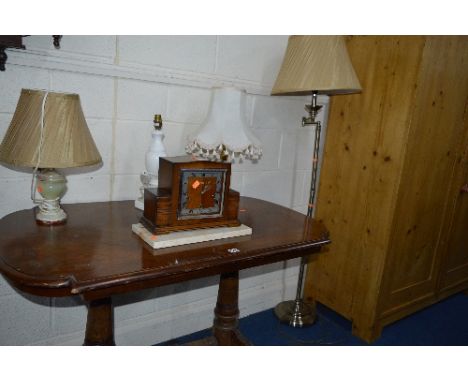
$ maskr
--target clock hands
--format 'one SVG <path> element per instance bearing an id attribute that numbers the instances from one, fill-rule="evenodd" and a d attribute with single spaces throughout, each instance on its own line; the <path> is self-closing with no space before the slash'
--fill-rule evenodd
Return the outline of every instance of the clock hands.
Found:
<path id="1" fill-rule="evenodd" d="M 203 186 L 203 188 L 201 192 L 202 195 L 206 193 L 206 192 L 212 188 L 211 185 L 211 184 L 206 185 L 205 183 Z"/>

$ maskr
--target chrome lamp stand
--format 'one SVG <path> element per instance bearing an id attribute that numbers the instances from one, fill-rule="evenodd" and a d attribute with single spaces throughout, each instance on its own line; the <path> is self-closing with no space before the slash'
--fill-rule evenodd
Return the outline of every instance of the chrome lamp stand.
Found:
<path id="1" fill-rule="evenodd" d="M 307 256 L 301 258 L 301 262 L 299 271 L 297 288 L 295 300 L 284 301 L 275 306 L 275 312 L 277 317 L 282 323 L 286 323 L 293 327 L 302 327 L 311 325 L 315 322 L 316 316 L 316 310 L 315 303 L 307 303 L 303 301 L 303 280 L 305 267 L 307 263 Z M 317 184 L 317 178 L 319 155 L 319 150 L 321 130 L 321 122 L 314 120 L 322 106 L 317 104 L 317 92 L 313 92 L 312 97 L 312 101 L 310 105 L 306 105 L 305 109 L 309 113 L 309 117 L 303 117 L 302 122 L 302 126 L 306 126 L 315 125 L 315 137 L 312 163 L 311 184 L 307 214 L 308 218 L 313 215 Z"/>

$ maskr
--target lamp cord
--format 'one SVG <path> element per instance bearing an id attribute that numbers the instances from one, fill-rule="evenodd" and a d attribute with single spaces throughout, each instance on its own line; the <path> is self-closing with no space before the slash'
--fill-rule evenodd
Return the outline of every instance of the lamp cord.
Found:
<path id="1" fill-rule="evenodd" d="M 36 151 L 37 153 L 37 162 L 32 174 L 31 189 L 31 199 L 34 203 L 38 203 L 42 202 L 35 198 L 36 192 L 36 176 L 40 163 L 43 143 L 44 135 L 44 129 L 45 109 L 46 101 L 49 93 L 47 90 L 42 101 L 41 110 L 40 139 L 38 147 Z"/>

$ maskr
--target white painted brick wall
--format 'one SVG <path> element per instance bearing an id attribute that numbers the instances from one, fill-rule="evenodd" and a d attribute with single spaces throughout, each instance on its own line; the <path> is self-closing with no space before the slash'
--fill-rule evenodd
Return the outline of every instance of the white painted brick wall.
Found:
<path id="1" fill-rule="evenodd" d="M 287 36 L 219 36 L 219 42 L 217 64 L 216 72 L 232 78 L 240 78 L 267 84 L 273 83 L 279 70 L 287 44 Z"/>
<path id="2" fill-rule="evenodd" d="M 148 116 L 150 116 L 150 121 L 152 115 L 156 114 L 155 110 L 159 110 L 159 114 L 166 115 L 168 87 L 167 85 L 145 81 L 133 80 L 117 80 L 117 106 L 116 115 L 118 120 L 144 121 L 148 121 Z M 148 124 L 151 129 L 151 124 Z"/>
<path id="3" fill-rule="evenodd" d="M 60 50 L 54 50 L 50 36 L 25 37 L 26 51 L 10 51 L 6 71 L 0 74 L 0 140 L 4 136 L 13 115 L 21 88 L 36 88 L 79 93 L 87 122 L 104 161 L 103 165 L 89 168 L 67 170 L 68 190 L 62 202 L 68 203 L 134 199 L 138 193 L 140 172 L 144 170 L 144 153 L 150 141 L 153 114 L 163 114 L 166 151 L 170 155 L 183 155 L 187 138 L 196 132 L 208 112 L 212 86 L 233 85 L 247 88 L 246 119 L 264 146 L 264 155 L 257 163 L 246 162 L 233 164 L 232 187 L 243 195 L 258 197 L 305 212 L 308 197 L 314 129 L 299 127 L 307 99 L 303 97 L 270 97 L 269 93 L 279 68 L 288 41 L 285 36 L 63 36 Z M 123 345 L 147 345 L 166 340 L 209 327 L 212 323 L 218 277 L 211 277 L 115 297 L 115 327 L 117 343 Z M 14 290 L 0 275 L 0 345 L 52 344 L 77 345 L 83 343 L 86 309 L 79 298 L 41 298 L 27 295 Z M 295 296 L 299 259 L 241 271 L 240 287 L 240 311 L 243 316 L 273 307 L 280 301 Z M 0 217 L 17 210 L 33 207 L 29 196 L 31 170 L 0 166 Z M 327 107 L 321 115 L 322 121 L 326 118 Z"/>
<path id="4" fill-rule="evenodd" d="M 56 53 L 59 57 L 67 54 L 76 55 L 81 59 L 103 58 L 107 59 L 114 60 L 116 50 L 115 46 L 116 40 L 116 36 L 88 36 L 77 35 L 73 36 L 67 36 L 60 41 L 60 50 L 55 50 L 52 44 L 52 40 L 51 36 L 31 36 L 25 39 L 27 48 L 29 50 L 37 50 L 47 52 L 48 55 Z"/>
<path id="5" fill-rule="evenodd" d="M 121 63 L 132 63 L 193 71 L 197 72 L 210 73 L 214 71 L 216 59 L 217 36 L 119 36 L 119 58 Z"/>

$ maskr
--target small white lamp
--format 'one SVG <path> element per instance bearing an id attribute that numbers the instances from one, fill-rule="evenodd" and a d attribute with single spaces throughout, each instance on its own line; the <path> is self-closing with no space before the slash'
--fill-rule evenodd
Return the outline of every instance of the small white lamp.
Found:
<path id="1" fill-rule="evenodd" d="M 158 188 L 159 158 L 167 155 L 163 141 L 164 135 L 161 130 L 162 130 L 163 122 L 160 114 L 155 114 L 153 122 L 154 129 L 151 136 L 151 143 L 145 155 L 145 163 L 146 171 L 143 171 L 140 175 L 140 180 L 142 184 L 140 188 L 140 196 L 135 201 L 135 207 L 141 210 L 144 210 L 144 188 Z"/>
<path id="2" fill-rule="evenodd" d="M 262 154 L 261 144 L 257 137 L 251 132 L 245 120 L 245 113 L 246 95 L 245 91 L 232 87 L 224 87 L 220 88 L 214 88 L 211 100 L 210 109 L 206 119 L 197 133 L 189 142 L 186 147 L 187 153 L 192 154 L 199 158 L 217 161 L 222 161 L 240 159 L 247 159 L 254 160 L 259 159 Z"/>
<path id="3" fill-rule="evenodd" d="M 44 199 L 37 201 L 34 196 L 35 190 L 33 185 L 31 192 L 33 201 L 40 204 L 35 218 L 39 224 L 51 225 L 64 223 L 67 217 L 66 213 L 60 208 L 60 199 L 66 191 L 66 178 L 54 169 L 88 166 L 103 163 L 86 123 L 81 106 L 79 95 L 73 94 L 58 93 L 36 90 L 23 89 L 20 96 L 12 121 L 0 146 L 0 161 L 15 166 L 30 167 L 34 169 L 33 176 L 39 170 L 37 174 L 37 190 Z"/>

